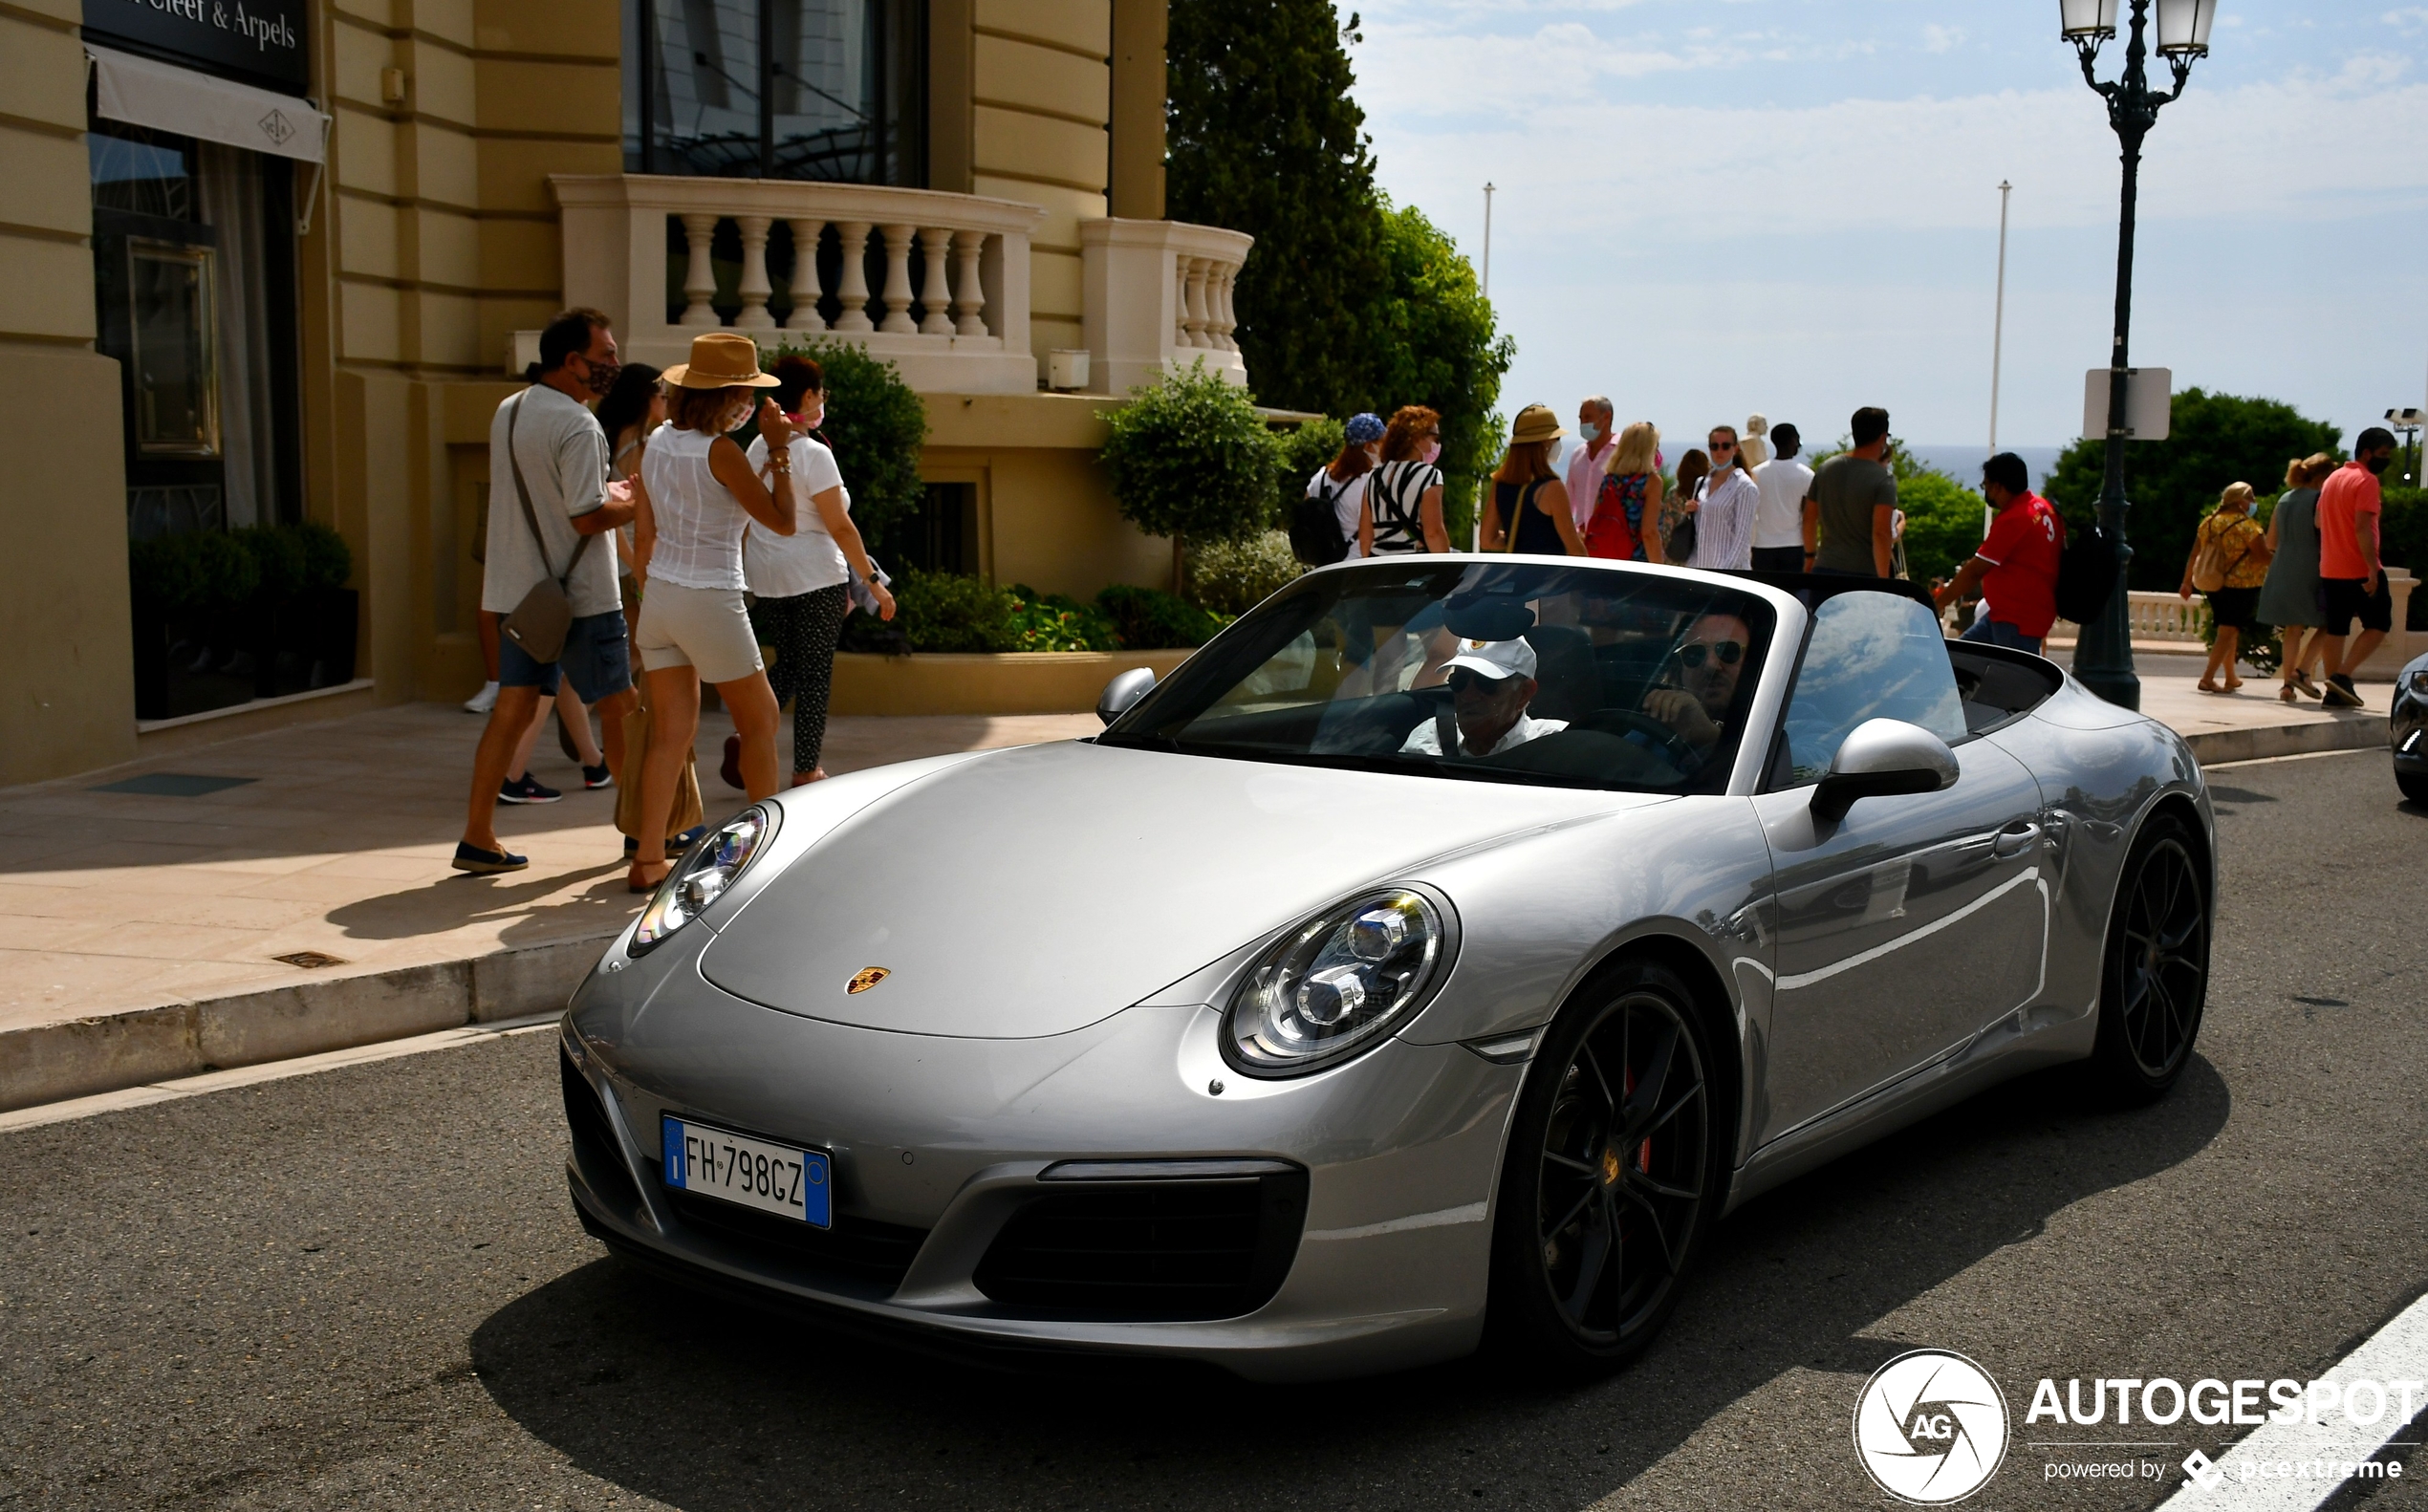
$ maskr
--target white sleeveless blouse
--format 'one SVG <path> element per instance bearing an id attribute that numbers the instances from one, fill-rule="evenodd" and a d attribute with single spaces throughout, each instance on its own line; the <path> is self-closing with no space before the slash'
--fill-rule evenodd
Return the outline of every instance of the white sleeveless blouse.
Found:
<path id="1" fill-rule="evenodd" d="M 676 428 L 668 421 L 652 434 L 643 452 L 641 469 L 656 529 L 656 540 L 647 571 L 649 579 L 689 588 L 744 590 L 746 583 L 742 547 L 748 517 L 731 492 L 709 472 L 708 456 L 713 435 Z"/>

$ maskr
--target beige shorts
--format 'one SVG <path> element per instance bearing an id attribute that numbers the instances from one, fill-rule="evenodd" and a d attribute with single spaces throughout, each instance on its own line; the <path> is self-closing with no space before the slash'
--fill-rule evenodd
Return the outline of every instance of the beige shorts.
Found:
<path id="1" fill-rule="evenodd" d="M 719 684 L 743 680 L 764 669 L 758 643 L 746 610 L 743 590 L 691 588 L 651 580 L 644 589 L 634 642 L 647 672 L 691 664 L 705 682 Z"/>

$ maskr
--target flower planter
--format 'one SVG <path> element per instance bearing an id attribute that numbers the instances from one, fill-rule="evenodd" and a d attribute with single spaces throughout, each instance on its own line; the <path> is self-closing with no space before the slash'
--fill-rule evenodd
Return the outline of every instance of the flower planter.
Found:
<path id="1" fill-rule="evenodd" d="M 900 658 L 847 652 L 836 656 L 830 712 L 839 715 L 1003 715 L 1092 713 L 1106 682 L 1120 672 L 1144 665 L 1163 678 L 1194 653 L 1184 649 L 1113 653 L 916 654 Z"/>

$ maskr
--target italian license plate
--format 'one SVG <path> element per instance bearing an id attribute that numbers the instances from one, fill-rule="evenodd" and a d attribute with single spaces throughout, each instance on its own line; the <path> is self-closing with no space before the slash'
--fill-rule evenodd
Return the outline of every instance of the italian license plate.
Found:
<path id="1" fill-rule="evenodd" d="M 784 1216 L 822 1229 L 832 1225 L 831 1160 L 826 1153 L 775 1144 L 668 1115 L 662 1118 L 664 1181 L 667 1186 Z"/>

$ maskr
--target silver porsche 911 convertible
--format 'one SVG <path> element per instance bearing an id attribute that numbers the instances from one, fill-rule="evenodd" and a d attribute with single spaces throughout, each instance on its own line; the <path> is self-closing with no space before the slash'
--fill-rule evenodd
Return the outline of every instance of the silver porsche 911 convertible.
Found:
<path id="1" fill-rule="evenodd" d="M 1142 670 L 1115 680 L 1095 739 L 913 761 L 800 788 L 741 812 L 695 848 L 576 993 L 561 1034 L 573 1198 L 585 1226 L 618 1254 L 676 1279 L 982 1351 L 1090 1350 L 1208 1361 L 1257 1380 L 1339 1376 L 1456 1357 L 1488 1340 L 1576 1372 L 1622 1362 L 1660 1328 L 1715 1220 L 1755 1194 L 2001 1079 L 2067 1061 L 2127 1098 L 2161 1095 L 2185 1068 L 2203 1011 L 2213 904 L 2213 819 L 2199 766 L 2168 728 L 2099 700 L 2041 658 L 1947 639 L 1906 584 L 1725 574 L 1523 557 L 1427 556 L 1349 564 L 1310 573 L 1242 618 L 1159 685 Z"/>

